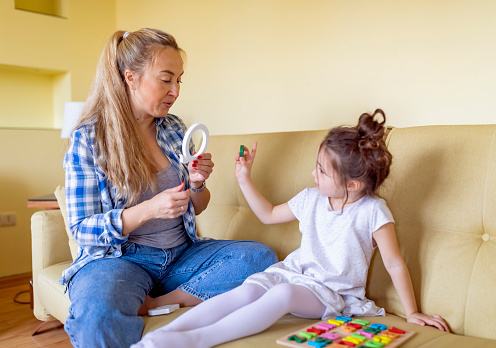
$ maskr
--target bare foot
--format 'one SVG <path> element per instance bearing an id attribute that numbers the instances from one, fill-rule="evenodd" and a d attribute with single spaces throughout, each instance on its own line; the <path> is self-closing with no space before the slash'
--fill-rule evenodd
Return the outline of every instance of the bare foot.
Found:
<path id="1" fill-rule="evenodd" d="M 138 315 L 142 316 L 148 314 L 148 310 L 156 308 L 160 306 L 172 304 L 178 304 L 182 307 L 194 306 L 204 301 L 187 293 L 177 289 L 171 292 L 161 296 L 153 298 L 147 295 L 143 304 L 139 310 Z"/>
<path id="2" fill-rule="evenodd" d="M 138 315 L 141 316 L 148 315 L 148 310 L 151 309 L 158 307 L 155 304 L 155 299 L 154 299 L 147 295 L 144 301 L 144 302 L 138 311 Z"/>

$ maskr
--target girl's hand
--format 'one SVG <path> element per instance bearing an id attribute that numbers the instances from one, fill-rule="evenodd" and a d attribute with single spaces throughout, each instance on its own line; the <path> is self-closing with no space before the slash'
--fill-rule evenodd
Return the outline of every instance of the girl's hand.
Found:
<path id="1" fill-rule="evenodd" d="M 190 190 L 183 191 L 185 185 L 183 181 L 180 185 L 163 191 L 159 193 L 149 200 L 152 207 L 151 209 L 154 219 L 169 219 L 176 218 L 182 215 L 186 212 L 190 198 Z"/>
<path id="2" fill-rule="evenodd" d="M 188 163 L 188 168 L 190 176 L 190 180 L 192 187 L 196 188 L 200 188 L 203 182 L 207 180 L 211 174 L 213 170 L 214 164 L 211 159 L 212 157 L 210 153 L 204 153 L 199 155 L 197 159 Z"/>
<path id="3" fill-rule="evenodd" d="M 235 174 L 238 181 L 246 178 L 250 178 L 251 174 L 251 170 L 255 158 L 257 147 L 257 142 L 254 142 L 251 154 L 244 145 L 244 154 L 241 158 L 238 152 L 236 156 Z"/>
<path id="4" fill-rule="evenodd" d="M 420 326 L 424 326 L 426 325 L 435 327 L 442 331 L 450 332 L 448 325 L 442 317 L 438 315 L 429 315 L 417 312 L 411 314 L 407 316 L 407 322 L 419 325 Z"/>

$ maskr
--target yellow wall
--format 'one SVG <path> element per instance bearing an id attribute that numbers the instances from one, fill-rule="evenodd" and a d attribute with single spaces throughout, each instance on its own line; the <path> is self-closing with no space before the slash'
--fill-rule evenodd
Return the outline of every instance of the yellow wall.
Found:
<path id="1" fill-rule="evenodd" d="M 115 28 L 115 0 L 67 0 L 66 12 L 68 18 L 62 18 L 14 9 L 14 0 L 0 0 L 0 32 L 4 34 L 0 36 L 0 65 L 12 66 L 30 69 L 34 71 L 39 68 L 44 73 L 49 71 L 67 74 L 66 78 L 54 76 L 53 99 L 53 121 L 47 127 L 61 128 L 64 102 L 84 100 L 87 95 L 102 47 Z M 18 94 L 11 102 L 14 105 L 22 103 L 32 105 L 28 103 L 30 94 Z M 6 115 L 0 106 L 1 117 L 16 117 L 16 115 Z M 31 107 L 32 119 L 36 118 L 36 107 Z M 4 74 L 1 68 L 0 73 Z"/>
<path id="2" fill-rule="evenodd" d="M 53 104 L 53 75 L 49 74 L 40 73 L 33 70 L 23 69 L 17 69 L 7 66 L 0 66 L 0 127 L 27 127 L 36 128 L 53 127 L 53 117 L 54 113 Z M 23 96 L 24 100 L 14 104 L 11 100 L 16 100 L 19 96 Z"/>
<path id="3" fill-rule="evenodd" d="M 2 157 L 0 176 L 0 212 L 5 213 L 16 212 L 16 226 L 0 226 L 0 240 L 2 244 L 2 251 L 0 255 L 0 277 L 15 274 L 29 272 L 31 268 L 31 240 L 30 219 L 35 210 L 26 206 L 28 198 L 35 197 L 52 193 L 57 185 L 64 184 L 64 175 L 62 167 L 62 160 L 66 147 L 66 140 L 60 139 L 60 130 L 33 130 L 11 129 L 0 129 L 0 146 Z"/>
<path id="4" fill-rule="evenodd" d="M 340 123 L 354 123 L 361 112 L 379 107 L 384 109 L 389 118 L 388 123 L 397 126 L 407 126 L 437 124 L 494 123 L 496 106 L 496 0 L 371 0 L 216 0 L 212 1 L 194 0 L 179 1 L 147 0 L 138 5 L 132 0 L 116 0 L 117 26 L 122 29 L 133 30 L 146 26 L 157 27 L 172 33 L 188 54 L 188 65 L 181 96 L 173 110 L 188 121 L 206 123 L 212 134 L 220 134 L 327 128 Z"/>
<path id="5" fill-rule="evenodd" d="M 53 192 L 56 186 L 64 182 L 62 159 L 67 141 L 60 139 L 60 129 L 52 129 L 61 126 L 64 101 L 85 100 L 102 47 L 115 28 L 115 0 L 67 0 L 67 19 L 14 9 L 14 0 L 0 0 L 0 88 L 0 126 L 17 129 L 0 129 L 0 213 L 16 212 L 17 225 L 0 227 L 0 239 L 2 246 L 0 257 L 0 277 L 31 271 L 30 217 L 35 210 L 26 208 L 27 199 Z M 53 128 L 43 130 L 27 129 L 21 128 Z"/>
<path id="6" fill-rule="evenodd" d="M 66 10 L 67 0 L 15 0 L 15 8 L 30 11 L 51 15 L 60 16 L 67 16 Z"/>

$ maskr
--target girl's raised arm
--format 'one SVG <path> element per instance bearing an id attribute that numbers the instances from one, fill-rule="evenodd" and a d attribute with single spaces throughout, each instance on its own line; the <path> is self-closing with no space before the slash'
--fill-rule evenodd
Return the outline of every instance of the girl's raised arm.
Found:
<path id="1" fill-rule="evenodd" d="M 257 143 L 254 142 L 251 154 L 244 146 L 243 156 L 237 154 L 236 159 L 235 174 L 243 194 L 252 210 L 262 223 L 267 224 L 274 224 L 287 222 L 295 220 L 296 218 L 289 207 L 290 206 L 286 203 L 280 205 L 274 206 L 258 191 L 251 178 L 251 170 L 256 153 Z"/>
<path id="2" fill-rule="evenodd" d="M 429 315 L 418 312 L 415 296 L 410 274 L 405 262 L 400 252 L 393 223 L 387 223 L 373 233 L 373 237 L 377 244 L 386 269 L 391 277 L 394 286 L 399 296 L 405 312 L 408 322 L 422 326 L 426 325 L 433 326 L 443 331 L 450 331 L 447 324 L 443 318 L 438 315 Z"/>

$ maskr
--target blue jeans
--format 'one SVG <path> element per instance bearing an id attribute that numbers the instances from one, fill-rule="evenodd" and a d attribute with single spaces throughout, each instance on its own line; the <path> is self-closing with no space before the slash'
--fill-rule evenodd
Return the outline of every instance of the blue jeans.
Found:
<path id="1" fill-rule="evenodd" d="M 195 243 L 189 242 L 170 249 L 160 249 L 127 242 L 122 246 L 123 254 L 120 258 L 104 258 L 93 261 L 86 265 L 74 275 L 69 284 L 69 295 L 71 304 L 64 328 L 69 335 L 74 347 L 127 347 L 139 341 L 143 330 L 143 319 L 136 314 L 147 294 L 156 297 L 178 289 L 204 300 L 230 290 L 240 285 L 251 274 L 262 271 L 272 264 L 278 261 L 275 252 L 270 248 L 259 242 L 219 240 L 208 240 Z"/>

